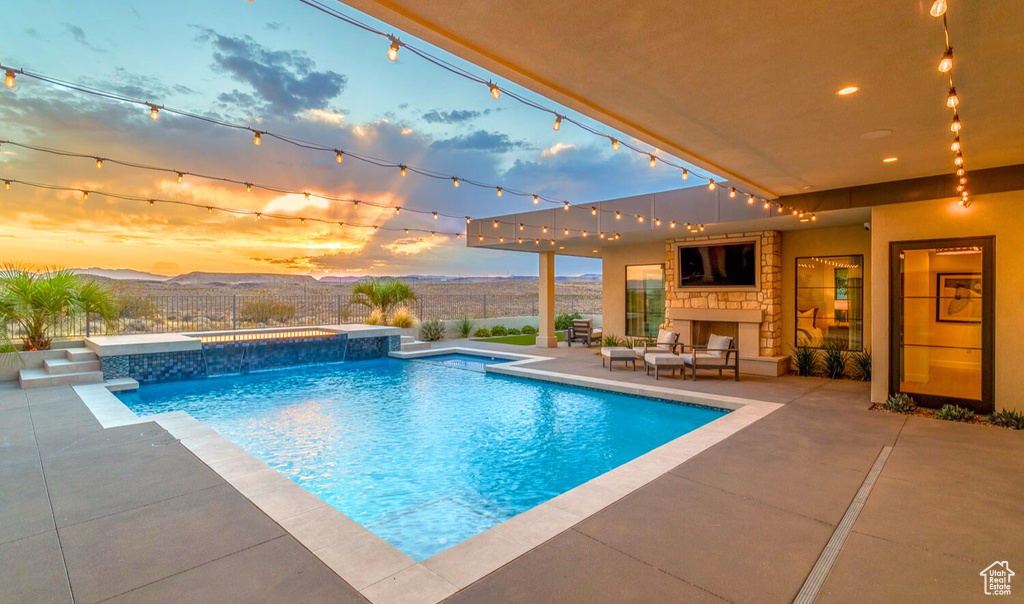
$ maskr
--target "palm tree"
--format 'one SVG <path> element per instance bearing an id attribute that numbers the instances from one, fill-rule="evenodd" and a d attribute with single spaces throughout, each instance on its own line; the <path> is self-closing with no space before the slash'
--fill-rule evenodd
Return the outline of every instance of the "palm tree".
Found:
<path id="1" fill-rule="evenodd" d="M 3 328 L 6 340 L 8 325 L 13 324 L 21 337 L 25 350 L 46 350 L 50 348 L 52 339 L 48 331 L 61 320 L 85 313 L 87 321 L 94 314 L 109 323 L 116 319 L 116 308 L 109 291 L 93 282 L 86 281 L 64 268 L 37 272 L 27 265 L 6 263 L 0 266 L 0 324 Z"/>
<path id="2" fill-rule="evenodd" d="M 389 321 L 391 312 L 399 305 L 415 300 L 416 296 L 411 287 L 407 284 L 399 280 L 370 278 L 355 284 L 352 292 L 354 297 L 351 303 L 364 306 L 379 314 L 386 325 Z"/>

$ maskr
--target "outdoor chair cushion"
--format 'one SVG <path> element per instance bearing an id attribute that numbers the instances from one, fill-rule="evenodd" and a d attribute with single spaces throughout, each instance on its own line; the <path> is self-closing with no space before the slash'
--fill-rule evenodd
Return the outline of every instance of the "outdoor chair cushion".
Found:
<path id="1" fill-rule="evenodd" d="M 657 345 L 669 345 L 670 348 L 678 340 L 679 334 L 665 329 L 659 329 L 658 335 L 656 341 Z"/>
<path id="2" fill-rule="evenodd" d="M 623 359 L 630 359 L 635 358 L 635 354 L 632 349 L 625 347 L 602 347 L 601 351 L 601 355 L 608 358 L 620 360 Z"/>
<path id="3" fill-rule="evenodd" d="M 707 364 L 714 365 L 720 365 L 723 361 L 722 355 L 703 353 L 696 353 L 696 359 L 699 364 L 703 365 Z M 693 366 L 694 357 L 694 353 L 685 353 L 678 355 L 687 366 Z"/>
<path id="4" fill-rule="evenodd" d="M 727 336 L 721 336 L 713 334 L 709 337 L 706 354 L 721 358 L 727 349 L 731 347 L 732 343 L 732 338 Z"/>
<path id="5" fill-rule="evenodd" d="M 644 356 L 644 361 L 648 364 L 655 366 L 670 367 L 668 366 L 678 367 L 684 365 L 684 360 L 680 357 L 682 356 L 669 353 L 649 353 Z"/>

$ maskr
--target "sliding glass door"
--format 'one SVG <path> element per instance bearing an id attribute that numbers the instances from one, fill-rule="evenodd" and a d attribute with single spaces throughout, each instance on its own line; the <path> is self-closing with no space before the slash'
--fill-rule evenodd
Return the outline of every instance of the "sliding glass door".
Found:
<path id="1" fill-rule="evenodd" d="M 665 310 L 664 270 L 662 265 L 631 265 L 626 267 L 626 335 L 634 337 L 656 337 L 660 325 L 664 324 Z"/>
<path id="2" fill-rule="evenodd" d="M 994 336 L 994 247 L 992 237 L 891 243 L 892 294 L 890 391 L 908 393 L 921 405 L 934 407 L 949 403 L 969 407 L 978 412 L 991 412 L 993 408 Z"/>

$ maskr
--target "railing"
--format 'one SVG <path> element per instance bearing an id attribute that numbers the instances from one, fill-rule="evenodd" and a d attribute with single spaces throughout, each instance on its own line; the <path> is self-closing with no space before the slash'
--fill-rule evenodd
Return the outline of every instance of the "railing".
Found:
<path id="1" fill-rule="evenodd" d="M 50 333 L 54 339 L 67 339 L 91 335 L 206 331 L 271 327 L 290 327 L 369 322 L 371 309 L 355 303 L 352 295 L 267 296 L 249 295 L 134 296 L 120 299 L 121 314 L 109 328 L 94 316 L 87 325 L 84 315 L 65 320 L 51 328 Z M 537 295 L 453 294 L 424 294 L 407 305 L 411 315 L 421 322 L 430 319 L 455 320 L 465 316 L 476 319 L 537 315 L 538 299 Z M 555 313 L 601 314 L 600 295 L 555 294 Z M 8 334 L 14 340 L 20 335 L 13 325 L 8 327 Z"/>

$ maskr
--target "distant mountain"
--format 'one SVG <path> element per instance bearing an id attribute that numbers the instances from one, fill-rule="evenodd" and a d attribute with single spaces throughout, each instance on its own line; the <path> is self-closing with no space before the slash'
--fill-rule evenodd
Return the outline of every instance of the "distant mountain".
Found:
<path id="1" fill-rule="evenodd" d="M 94 267 L 83 269 L 71 269 L 75 274 L 101 277 L 116 280 L 166 281 L 171 278 L 146 272 L 127 269 L 105 269 Z"/>
<path id="2" fill-rule="evenodd" d="M 515 275 L 491 277 L 471 276 L 419 275 L 404 275 L 402 276 L 383 276 L 379 278 L 394 279 L 400 279 L 408 283 L 424 282 L 439 283 L 476 283 L 499 282 L 537 282 L 537 276 L 519 276 Z M 351 284 L 366 278 L 365 276 L 334 276 L 328 275 L 320 279 L 321 283 L 332 284 Z M 601 281 L 601 274 L 587 274 L 574 276 L 557 276 L 555 281 L 562 282 Z"/>
<path id="3" fill-rule="evenodd" d="M 192 272 L 168 279 L 166 283 L 185 285 L 242 285 L 246 284 L 257 285 L 300 285 L 315 284 L 316 280 L 307 275 L 290 275 L 251 273 L 218 273 Z"/>

